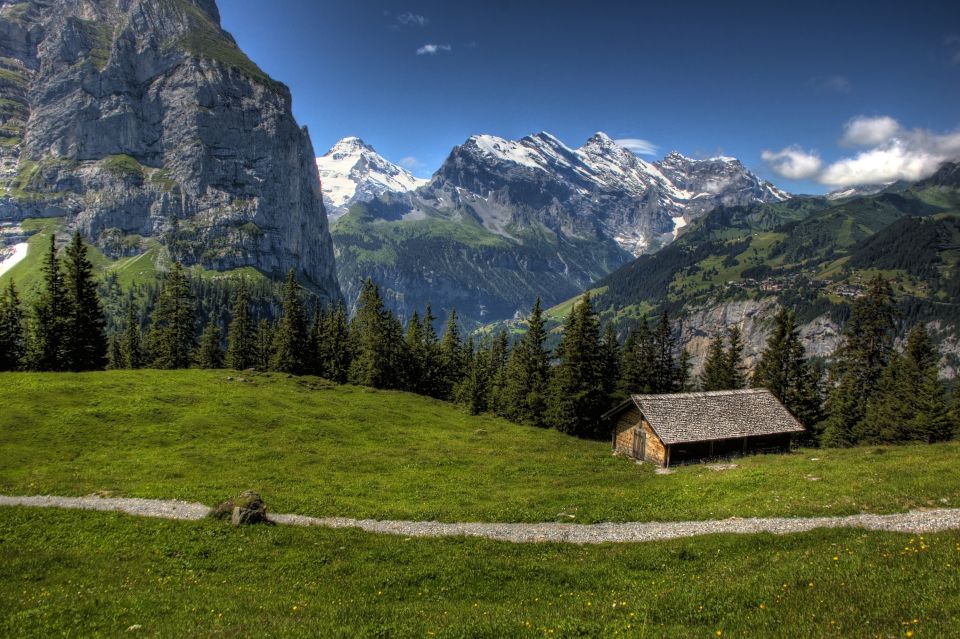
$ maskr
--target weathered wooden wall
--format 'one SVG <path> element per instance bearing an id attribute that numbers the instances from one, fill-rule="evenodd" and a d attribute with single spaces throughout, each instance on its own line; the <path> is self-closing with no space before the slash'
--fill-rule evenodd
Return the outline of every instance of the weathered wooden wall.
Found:
<path id="1" fill-rule="evenodd" d="M 641 415 L 639 410 L 634 406 L 627 410 L 623 411 L 616 420 L 614 427 L 614 436 L 613 447 L 615 453 L 633 456 L 633 450 L 634 428 L 641 422 Z"/>
<path id="2" fill-rule="evenodd" d="M 643 461 L 648 461 L 656 464 L 662 466 L 666 465 L 667 453 L 666 447 L 653 430 L 647 421 L 643 419 L 643 430 L 647 433 L 646 442 L 646 448 Z"/>

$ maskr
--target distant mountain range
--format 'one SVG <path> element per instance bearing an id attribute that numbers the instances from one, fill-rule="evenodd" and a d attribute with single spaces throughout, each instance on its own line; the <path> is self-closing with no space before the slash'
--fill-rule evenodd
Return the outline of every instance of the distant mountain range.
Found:
<path id="1" fill-rule="evenodd" d="M 548 305 L 563 300 L 636 257 L 670 244 L 685 226 L 719 206 L 785 201 L 791 196 L 753 174 L 734 158 L 691 159 L 674 152 L 657 163 L 647 163 L 600 132 L 576 150 L 545 132 L 514 141 L 487 135 L 473 136 L 454 150 L 429 182 L 420 185 L 409 173 L 378 156 L 373 149 L 354 137 L 342 141 L 318 162 L 325 199 L 342 214 L 333 229 L 340 282 L 348 301 L 355 299 L 362 282 L 369 277 L 379 284 L 395 308 L 403 315 L 432 302 L 436 311 L 456 308 L 469 325 L 507 318 L 526 310 L 539 294 Z"/>
<path id="2" fill-rule="evenodd" d="M 640 257 L 593 284 L 596 306 L 625 333 L 644 314 L 666 311 L 682 320 L 681 339 L 699 365 L 714 334 L 732 325 L 740 326 L 746 339 L 748 362 L 762 350 L 778 305 L 797 310 L 809 355 L 829 356 L 838 345 L 841 327 L 849 315 L 851 302 L 863 291 L 869 279 L 879 274 L 893 281 L 905 326 L 922 320 L 939 343 L 943 357 L 941 368 L 946 378 L 960 377 L 960 163 L 947 163 L 931 178 L 912 184 L 897 183 L 872 194 L 841 197 L 798 197 L 782 202 L 718 208 L 690 226 L 679 240 L 657 253 Z M 555 324 L 561 320 L 570 303 L 551 309 Z"/>

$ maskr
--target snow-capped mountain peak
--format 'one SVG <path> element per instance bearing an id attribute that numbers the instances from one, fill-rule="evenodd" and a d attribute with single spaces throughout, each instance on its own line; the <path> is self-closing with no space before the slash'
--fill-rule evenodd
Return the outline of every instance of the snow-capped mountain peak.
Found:
<path id="1" fill-rule="evenodd" d="M 426 184 L 428 180 L 417 178 L 405 169 L 390 162 L 378 154 L 373 148 L 358 137 L 348 137 L 339 141 L 324 155 L 317 159 L 324 199 L 330 217 L 335 218 L 346 212 L 350 205 L 356 202 L 369 201 L 386 192 L 402 193 L 414 190 Z"/>

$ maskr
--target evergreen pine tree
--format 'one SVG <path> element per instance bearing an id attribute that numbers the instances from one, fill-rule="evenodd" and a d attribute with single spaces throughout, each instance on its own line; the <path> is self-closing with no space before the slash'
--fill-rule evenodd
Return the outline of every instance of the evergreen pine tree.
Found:
<path id="1" fill-rule="evenodd" d="M 606 396 L 606 404 L 611 407 L 615 403 L 617 387 L 620 376 L 620 364 L 622 355 L 617 335 L 612 322 L 608 322 L 605 327 L 600 346 L 600 361 L 603 390 Z"/>
<path id="2" fill-rule="evenodd" d="M 385 307 L 376 286 L 371 280 L 367 280 L 360 294 L 357 311 L 353 319 L 350 330 L 353 354 L 349 376 L 351 383 L 379 388 L 395 388 L 402 385 L 401 372 L 401 346 L 403 341 L 402 326 Z"/>
<path id="3" fill-rule="evenodd" d="M 266 371 L 270 370 L 270 364 L 273 358 L 273 328 L 268 320 L 262 319 L 258 324 L 255 336 L 255 365 L 258 370 L 262 371 Z"/>
<path id="4" fill-rule="evenodd" d="M 250 296 L 245 281 L 241 281 L 237 290 L 231 314 L 231 322 L 229 326 L 227 339 L 228 345 L 225 361 L 227 367 L 234 370 L 244 370 L 257 366 L 257 358 L 256 329 L 250 308 Z"/>
<path id="5" fill-rule="evenodd" d="M 124 331 L 120 338 L 119 343 L 122 364 L 121 368 L 132 369 L 139 369 L 145 365 L 145 357 L 143 352 L 142 337 L 139 324 L 139 318 L 135 304 L 132 300 L 128 305 L 128 309 Z"/>
<path id="6" fill-rule="evenodd" d="M 851 317 L 843 331 L 844 340 L 839 349 L 833 375 L 833 387 L 827 402 L 828 416 L 824 424 L 823 440 L 827 445 L 846 446 L 855 444 L 858 425 L 864 418 L 872 394 L 888 363 L 892 352 L 896 326 L 896 310 L 890 283 L 879 276 L 871 282 L 867 293 L 854 303 Z"/>
<path id="7" fill-rule="evenodd" d="M 347 382 L 351 364 L 352 355 L 349 325 L 345 306 L 341 303 L 328 319 L 323 336 L 321 352 L 325 359 L 322 365 L 326 377 L 335 383 L 343 384 Z"/>
<path id="8" fill-rule="evenodd" d="M 489 349 L 489 337 L 485 340 L 475 349 L 472 336 L 468 341 L 467 346 L 462 349 L 461 358 L 463 369 L 463 375 L 456 384 L 454 392 L 457 402 L 464 406 L 470 415 L 479 415 L 488 409 L 487 401 L 490 394 L 488 373 L 490 368 L 488 363 Z"/>
<path id="9" fill-rule="evenodd" d="M 939 356 L 922 324 L 918 324 L 909 333 L 904 355 L 892 354 L 890 360 L 869 400 L 865 417 L 854 429 L 858 439 L 867 443 L 898 443 L 912 440 L 928 442 L 943 441 L 953 437 L 953 428 L 946 389 L 938 376 L 938 362 Z"/>
<path id="10" fill-rule="evenodd" d="M 712 391 L 727 390 L 730 384 L 728 364 L 729 360 L 725 350 L 722 335 L 718 332 L 710 344 L 700 379 L 701 390 L 708 392 Z"/>
<path id="11" fill-rule="evenodd" d="M 489 386 L 487 402 L 488 410 L 500 415 L 504 412 L 503 402 L 506 385 L 506 367 L 509 356 L 509 342 L 506 332 L 501 330 L 492 338 L 487 358 L 488 371 L 486 376 L 489 381 Z"/>
<path id="12" fill-rule="evenodd" d="M 68 300 L 66 322 L 66 357 L 69 368 L 74 371 L 85 371 L 103 369 L 106 363 L 108 346 L 105 332 L 106 320 L 93 275 L 93 266 L 87 257 L 87 250 L 78 231 L 65 250 L 65 258 L 64 289 Z"/>
<path id="13" fill-rule="evenodd" d="M 801 340 L 796 315 L 793 311 L 781 308 L 775 319 L 775 327 L 768 340 L 755 369 L 751 384 L 755 388 L 764 388 L 772 392 L 785 407 L 793 413 L 801 423 L 810 428 L 820 421 L 821 401 L 819 386 L 819 375 L 807 360 Z"/>
<path id="14" fill-rule="evenodd" d="M 545 347 L 547 337 L 540 299 L 538 297 L 527 322 L 527 330 L 520 342 L 513 348 L 507 365 L 505 385 L 502 396 L 503 416 L 517 422 L 543 427 L 550 370 L 549 355 Z"/>
<path id="15" fill-rule="evenodd" d="M 275 332 L 271 364 L 271 370 L 297 375 L 305 373 L 308 357 L 308 343 L 307 326 L 304 307 L 300 297 L 300 288 L 296 280 L 295 272 L 291 269 L 287 276 L 283 292 L 282 313 Z"/>
<path id="16" fill-rule="evenodd" d="M 915 400 L 909 396 L 912 384 L 906 369 L 906 359 L 894 351 L 891 355 L 887 366 L 876 383 L 875 388 L 868 402 L 864 418 L 854 425 L 852 441 L 861 444 L 898 443 L 906 441 L 910 438 L 910 428 L 916 413 Z"/>
<path id="17" fill-rule="evenodd" d="M 117 370 L 124 369 L 125 365 L 120 340 L 117 334 L 111 334 L 108 340 L 107 369 L 112 370 Z"/>
<path id="18" fill-rule="evenodd" d="M 445 399 L 452 397 L 454 390 L 467 374 L 463 343 L 461 336 L 457 312 L 454 308 L 449 314 L 444 334 L 439 349 L 439 366 L 440 372 L 438 376 L 437 393 L 438 398 Z"/>
<path id="19" fill-rule="evenodd" d="M 182 369 L 190 366 L 195 345 L 195 302 L 187 275 L 179 263 L 175 263 L 164 281 L 153 314 L 150 338 L 150 349 L 155 358 L 154 366 L 163 369 Z"/>
<path id="20" fill-rule="evenodd" d="M 19 297 L 13 280 L 11 280 L 3 291 L 0 291 L 0 371 L 14 371 L 21 368 L 25 354 L 24 319 Z"/>
<path id="21" fill-rule="evenodd" d="M 621 351 L 620 374 L 616 390 L 615 403 L 622 401 L 635 393 L 639 393 L 640 381 L 643 372 L 641 367 L 640 344 L 637 331 L 631 330 L 628 334 Z"/>
<path id="22" fill-rule="evenodd" d="M 742 339 L 742 334 L 741 329 L 737 326 L 732 326 L 728 332 L 728 346 L 726 354 L 726 375 L 727 389 L 732 390 L 744 389 L 746 385 L 746 377 L 744 372 L 743 357 L 744 345 Z"/>
<path id="23" fill-rule="evenodd" d="M 313 318 L 308 333 L 305 372 L 320 377 L 329 378 L 325 363 L 330 359 L 325 351 L 327 343 L 325 336 L 328 329 L 329 315 L 320 303 L 316 303 L 314 309 Z"/>
<path id="24" fill-rule="evenodd" d="M 197 354 L 197 364 L 200 369 L 220 369 L 224 367 L 224 353 L 221 344 L 221 331 L 217 321 L 210 321 L 207 325 L 200 339 L 200 345 Z"/>
<path id="25" fill-rule="evenodd" d="M 601 369 L 599 323 L 588 292 L 574 308 L 567 319 L 563 337 L 557 351 L 559 363 L 552 372 L 547 411 L 547 420 L 555 428 L 566 433 L 584 437 L 598 436 L 600 418 L 606 406 L 606 397 L 603 386 L 603 375 Z"/>
<path id="26" fill-rule="evenodd" d="M 42 267 L 43 279 L 43 287 L 33 306 L 33 319 L 28 346 L 28 359 L 30 368 L 39 371 L 55 371 L 66 370 L 70 363 L 67 342 L 68 338 L 67 323 L 72 314 L 65 288 L 60 262 L 57 256 L 55 235 L 51 235 L 50 246 Z"/>
<path id="27" fill-rule="evenodd" d="M 654 353 L 652 387 L 652 393 L 670 393 L 676 390 L 676 381 L 677 377 L 675 367 L 676 338 L 667 312 L 664 310 L 660 317 L 654 336 Z"/>
<path id="28" fill-rule="evenodd" d="M 423 394 L 428 394 L 429 388 L 426 377 L 426 366 L 427 362 L 426 347 L 423 334 L 423 324 L 421 324 L 419 313 L 415 311 L 408 322 L 405 338 L 405 360 L 403 371 L 404 388 L 412 392 Z"/>

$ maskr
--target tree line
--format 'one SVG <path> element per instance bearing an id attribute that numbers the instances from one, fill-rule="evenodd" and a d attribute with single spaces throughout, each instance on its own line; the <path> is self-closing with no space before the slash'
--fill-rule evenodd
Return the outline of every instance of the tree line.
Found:
<path id="1" fill-rule="evenodd" d="M 558 347 L 549 350 L 547 324 L 539 299 L 532 308 L 523 334 L 513 341 L 506 331 L 464 337 L 455 311 L 450 312 L 442 336 L 435 331 L 436 318 L 429 306 L 403 324 L 387 307 L 371 280 L 364 284 L 352 319 L 344 306 L 309 305 L 291 270 L 284 282 L 277 321 L 258 316 L 247 285 L 240 283 L 228 311 L 212 312 L 198 336 L 198 306 L 187 271 L 175 263 L 150 302 L 149 322 L 142 328 L 140 307 L 131 299 L 125 317 L 107 337 L 103 310 L 83 241 L 76 234 L 59 260 L 54 238 L 44 261 L 42 290 L 29 308 L 24 308 L 12 281 L 0 295 L 0 370 L 79 371 L 112 368 L 158 368 L 253 369 L 323 377 L 335 382 L 408 391 L 460 404 L 472 414 L 493 413 L 515 422 L 556 429 L 574 436 L 600 438 L 608 436 L 608 426 L 599 417 L 631 395 L 766 387 L 809 428 L 813 438 L 831 446 L 912 441 L 940 441 L 956 436 L 959 418 L 938 375 L 936 352 L 922 323 L 911 329 L 902 355 L 895 350 L 898 320 L 890 283 L 878 277 L 863 297 L 856 300 L 828 377 L 805 356 L 796 313 L 782 309 L 751 376 L 746 374 L 743 338 L 736 326 L 713 337 L 701 376 L 692 379 L 689 353 L 678 345 L 677 328 L 665 311 L 652 324 L 646 316 L 620 340 L 612 322 L 603 324 L 589 294 L 579 300 L 566 319 Z"/>

